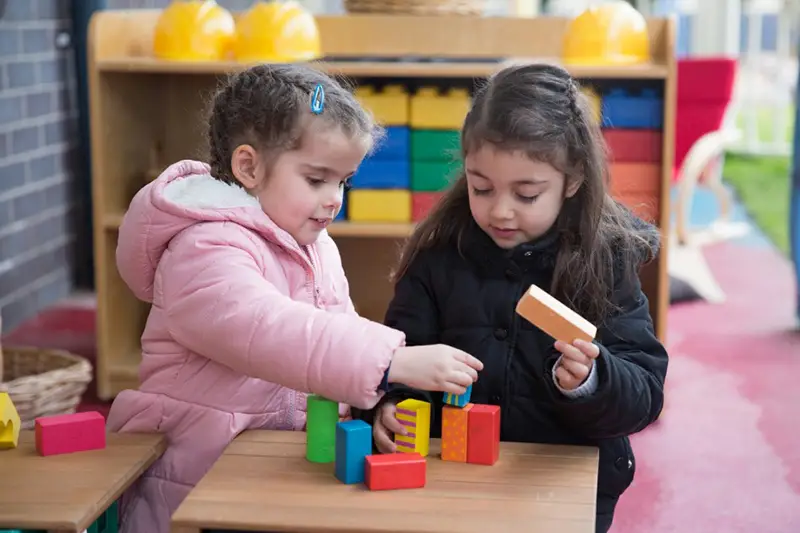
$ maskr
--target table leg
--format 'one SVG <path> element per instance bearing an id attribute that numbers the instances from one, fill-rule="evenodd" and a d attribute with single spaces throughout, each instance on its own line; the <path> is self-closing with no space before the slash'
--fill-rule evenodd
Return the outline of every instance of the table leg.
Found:
<path id="1" fill-rule="evenodd" d="M 203 530 L 199 528 L 189 526 L 173 525 L 171 527 L 170 533 L 203 533 Z"/>

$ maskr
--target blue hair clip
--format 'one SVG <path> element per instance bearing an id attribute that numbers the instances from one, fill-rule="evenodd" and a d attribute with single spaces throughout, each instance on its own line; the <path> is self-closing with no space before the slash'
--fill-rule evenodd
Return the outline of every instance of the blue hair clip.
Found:
<path id="1" fill-rule="evenodd" d="M 312 95 L 311 102 L 311 112 L 318 115 L 322 113 L 324 108 L 325 94 L 322 84 L 317 84 Z"/>

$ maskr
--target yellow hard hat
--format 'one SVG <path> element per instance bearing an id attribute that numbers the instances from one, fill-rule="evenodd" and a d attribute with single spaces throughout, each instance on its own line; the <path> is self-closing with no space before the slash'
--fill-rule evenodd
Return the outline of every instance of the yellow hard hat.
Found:
<path id="1" fill-rule="evenodd" d="M 645 63 L 651 60 L 648 28 L 644 16 L 626 1 L 617 1 L 589 7 L 571 21 L 565 34 L 562 59 L 565 64 L 578 65 L 628 65 Z"/>
<path id="2" fill-rule="evenodd" d="M 245 13 L 237 19 L 237 37 L 234 49 L 234 55 L 237 60 L 243 62 L 286 62 L 307 61 L 319 58 L 321 54 L 320 36 L 316 22 L 312 14 L 294 1 L 258 1 Z"/>
<path id="3" fill-rule="evenodd" d="M 228 58 L 235 36 L 235 21 L 231 13 L 218 5 L 215 0 L 175 0 L 162 12 L 156 24 L 154 40 L 154 53 L 156 57 L 169 60 L 208 61 L 223 60 Z"/>

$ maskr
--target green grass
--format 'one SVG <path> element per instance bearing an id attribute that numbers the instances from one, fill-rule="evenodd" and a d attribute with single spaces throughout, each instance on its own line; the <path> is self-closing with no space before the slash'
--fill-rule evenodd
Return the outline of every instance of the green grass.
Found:
<path id="1" fill-rule="evenodd" d="M 732 186 L 747 211 L 761 229 L 781 251 L 788 255 L 789 247 L 790 157 L 747 156 L 727 154 L 723 174 L 725 181 Z"/>

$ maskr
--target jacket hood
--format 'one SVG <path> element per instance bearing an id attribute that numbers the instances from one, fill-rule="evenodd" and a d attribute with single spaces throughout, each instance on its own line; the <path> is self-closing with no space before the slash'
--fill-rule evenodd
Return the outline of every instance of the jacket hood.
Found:
<path id="1" fill-rule="evenodd" d="M 139 190 L 131 202 L 120 228 L 116 254 L 117 267 L 121 277 L 138 298 L 147 302 L 152 302 L 154 281 L 157 267 L 162 256 L 172 238 L 190 226 L 206 222 L 231 222 L 250 229 L 276 244 L 295 249 L 299 247 L 289 234 L 277 227 L 262 210 L 257 199 L 251 196 L 243 188 L 214 179 L 210 174 L 209 166 L 198 161 L 184 160 L 170 166 L 155 180 Z"/>

